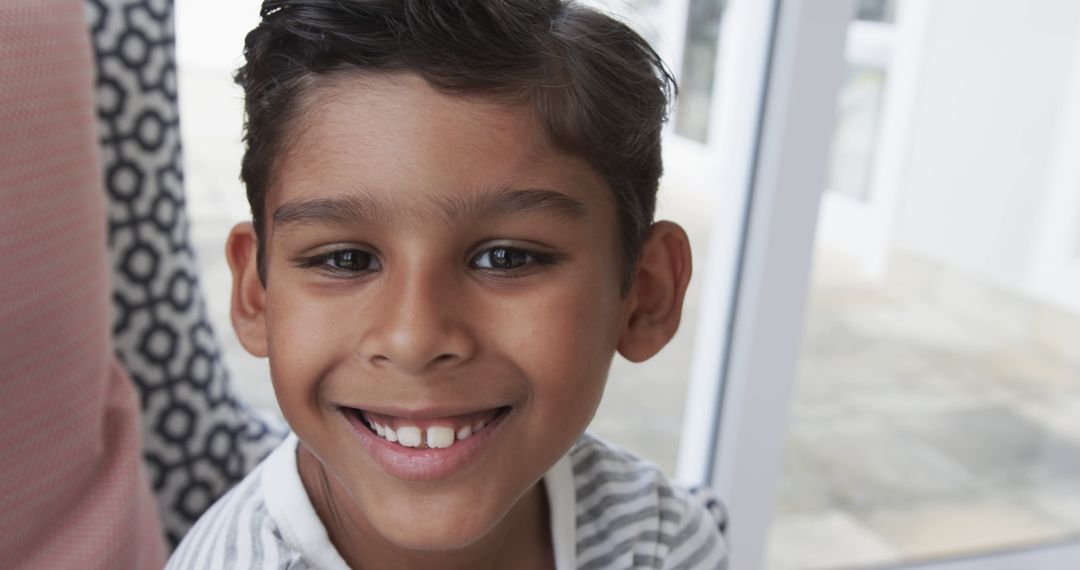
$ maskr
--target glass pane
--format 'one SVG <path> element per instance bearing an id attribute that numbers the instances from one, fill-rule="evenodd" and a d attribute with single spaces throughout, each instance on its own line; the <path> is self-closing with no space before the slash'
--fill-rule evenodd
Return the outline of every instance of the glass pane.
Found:
<path id="1" fill-rule="evenodd" d="M 896 0 L 859 0 L 856 12 L 856 18 L 860 20 L 883 22 L 893 22 L 895 18 Z"/>
<path id="2" fill-rule="evenodd" d="M 993 2 L 928 2 L 914 59 L 917 71 L 902 74 L 853 69 L 843 93 L 833 163 L 835 181 L 846 138 L 863 139 L 853 156 L 873 156 L 865 123 L 883 99 L 890 101 L 881 112 L 902 111 L 904 126 L 875 136 L 896 156 L 878 156 L 877 165 L 897 164 L 886 181 L 896 193 L 886 202 L 873 187 L 845 217 L 827 215 L 837 196 L 823 193 L 821 224 L 854 219 L 864 235 L 848 235 L 848 243 L 820 237 L 845 233 L 819 230 L 791 413 L 791 428 L 770 542 L 770 569 L 867 568 L 990 553 L 1080 539 L 1080 315 L 1042 296 L 1031 260 L 1040 257 L 1039 221 L 1053 204 L 1049 199 L 1061 126 L 1076 98 L 1072 63 L 1080 47 L 1080 29 L 1053 23 L 1080 21 L 1080 4 L 1049 1 L 1004 0 Z M 1005 56 L 996 42 L 1011 34 Z M 874 124 L 891 125 L 885 116 Z M 976 4 L 980 18 L 970 19 Z"/>
<path id="3" fill-rule="evenodd" d="M 854 66 L 849 69 L 847 79 L 840 91 L 838 105 L 838 117 L 832 145 L 829 177 L 827 187 L 831 191 L 856 199 L 865 200 L 868 194 L 882 97 L 885 81 L 885 70 Z"/>
<path id="4" fill-rule="evenodd" d="M 690 0 L 681 70 L 679 75 L 680 91 L 675 120 L 675 133 L 703 143 L 707 142 L 710 114 L 713 103 L 713 89 L 720 28 L 726 0 Z"/>
<path id="5" fill-rule="evenodd" d="M 664 0 L 583 0 L 583 4 L 600 9 L 627 23 L 632 27 L 654 47 L 659 50 L 662 34 L 659 24 L 662 20 L 662 11 L 664 7 Z"/>
<path id="6" fill-rule="evenodd" d="M 603 400 L 588 430 L 660 465 L 669 476 L 675 473 L 692 351 L 697 324 L 701 279 L 696 277 L 691 282 L 683 312 L 684 317 L 678 334 L 659 354 L 642 363 L 632 363 L 616 355 L 610 373 Z M 694 260 L 700 264 L 707 256 L 713 198 L 698 189 L 665 182 L 661 184 L 658 200 L 657 219 L 671 219 L 683 226 L 690 235 Z M 599 7 L 628 22 L 657 48 L 665 30 L 659 28 L 661 12 L 667 7 L 664 0 L 587 0 L 587 4 Z M 687 91 L 686 77 L 680 80 L 679 113 L 683 112 Z M 713 63 L 711 59 L 708 65 L 709 78 L 703 85 L 711 92 Z M 708 105 L 704 106 L 703 128 L 707 121 Z M 710 46 L 715 47 L 716 29 L 714 29 Z"/>
<path id="7" fill-rule="evenodd" d="M 692 187 L 662 183 L 658 201 L 657 219 L 673 220 L 680 224 L 689 234 L 695 267 L 684 304 L 682 321 L 676 335 L 656 356 L 642 363 L 632 363 L 617 355 L 611 369 L 603 400 L 589 429 L 657 464 L 671 477 L 675 474 L 694 343 L 702 294 L 703 268 L 707 259 L 714 208 L 713 198 Z"/>

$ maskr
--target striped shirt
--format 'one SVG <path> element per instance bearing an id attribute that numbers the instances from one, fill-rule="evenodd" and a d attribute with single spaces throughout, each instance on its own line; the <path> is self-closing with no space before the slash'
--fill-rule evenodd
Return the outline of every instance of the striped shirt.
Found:
<path id="1" fill-rule="evenodd" d="M 726 569 L 726 550 L 716 519 L 698 498 L 673 485 L 657 467 L 586 434 L 544 477 L 549 504 L 556 570 L 626 568 L 691 569 Z M 348 565 L 334 548 L 305 491 L 296 466 L 297 438 L 292 434 L 261 465 L 203 515 L 176 550 L 166 568 L 171 569 L 277 568 L 282 569 L 346 569 Z"/>

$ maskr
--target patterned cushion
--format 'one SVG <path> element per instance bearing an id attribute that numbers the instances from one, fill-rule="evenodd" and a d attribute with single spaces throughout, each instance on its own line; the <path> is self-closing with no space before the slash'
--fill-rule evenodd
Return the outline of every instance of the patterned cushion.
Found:
<path id="1" fill-rule="evenodd" d="M 96 59 L 96 92 L 104 182 L 108 200 L 108 235 L 113 281 L 113 332 L 117 355 L 133 377 L 141 397 L 145 459 L 169 540 L 174 547 L 204 510 L 250 471 L 285 436 L 285 427 L 279 418 L 258 414 L 235 398 L 203 300 L 185 212 L 172 0 L 86 0 Z"/>

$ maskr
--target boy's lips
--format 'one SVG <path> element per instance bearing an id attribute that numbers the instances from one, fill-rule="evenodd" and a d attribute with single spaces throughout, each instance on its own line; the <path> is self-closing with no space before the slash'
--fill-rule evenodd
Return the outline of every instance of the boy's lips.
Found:
<path id="1" fill-rule="evenodd" d="M 498 432 L 504 420 L 514 409 L 510 405 L 453 415 L 437 412 L 411 412 L 397 411 L 400 415 L 342 406 L 340 410 L 368 452 L 390 474 L 399 478 L 413 480 L 432 480 L 447 477 L 468 463 Z"/>

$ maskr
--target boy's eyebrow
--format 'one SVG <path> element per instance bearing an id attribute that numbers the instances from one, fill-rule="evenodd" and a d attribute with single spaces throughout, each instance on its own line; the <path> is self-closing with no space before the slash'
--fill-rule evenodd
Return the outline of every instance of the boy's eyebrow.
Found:
<path id="1" fill-rule="evenodd" d="M 359 220 L 371 221 L 380 217 L 369 198 L 349 195 L 310 199 L 299 199 L 287 201 L 276 209 L 273 216 L 273 232 L 283 227 L 319 223 L 326 223 L 342 225 Z"/>
<path id="2" fill-rule="evenodd" d="M 587 209 L 584 203 L 561 192 L 542 188 L 508 188 L 485 193 L 469 200 L 457 198 L 440 200 L 436 206 L 403 207 L 396 204 L 383 204 L 369 194 L 363 192 L 322 198 L 291 200 L 278 207 L 273 214 L 273 232 L 280 227 L 318 223 L 327 223 L 339 225 L 361 222 L 378 222 L 392 219 L 396 215 L 414 217 L 421 220 L 438 219 L 444 221 L 451 221 L 479 217 L 504 215 L 533 211 L 546 211 L 559 217 L 577 220 L 587 218 Z"/>
<path id="3" fill-rule="evenodd" d="M 583 219 L 588 216 L 586 206 L 580 201 L 561 192 L 542 188 L 518 188 L 507 187 L 485 193 L 472 200 L 456 199 L 445 200 L 440 209 L 448 219 L 503 215 L 531 211 L 546 211 L 557 216 L 573 219 Z"/>

